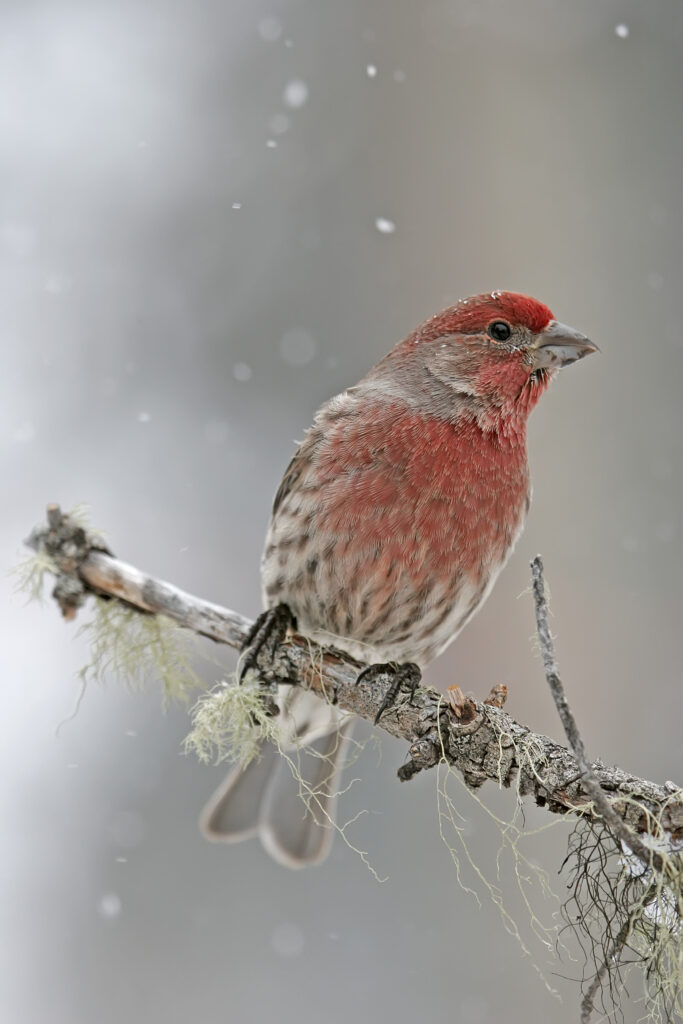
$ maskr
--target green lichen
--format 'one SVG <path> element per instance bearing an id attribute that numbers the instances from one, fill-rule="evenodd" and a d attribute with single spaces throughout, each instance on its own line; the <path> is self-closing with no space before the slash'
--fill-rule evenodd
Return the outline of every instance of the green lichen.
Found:
<path id="1" fill-rule="evenodd" d="M 43 551 L 39 551 L 34 554 L 30 555 L 9 571 L 15 578 L 15 592 L 24 594 L 29 602 L 43 603 L 44 597 L 45 575 L 57 576 L 59 570 L 53 559 Z"/>
<path id="2" fill-rule="evenodd" d="M 561 910 L 567 926 L 577 937 L 585 953 L 589 967 L 585 989 L 585 1021 L 589 1019 L 588 1008 L 599 1008 L 607 1020 L 619 1020 L 621 1003 L 632 974 L 639 971 L 644 981 L 645 1012 L 640 1020 L 649 1024 L 670 1024 L 683 1016 L 683 849 L 675 849 L 662 824 L 663 817 L 673 804 L 683 802 L 683 795 L 679 789 L 656 816 L 647 814 L 646 841 L 662 858 L 662 871 L 650 870 L 619 844 L 601 821 L 583 820 L 577 823 L 571 835 L 564 871 L 568 878 L 569 897 Z"/>
<path id="3" fill-rule="evenodd" d="M 256 675 L 249 672 L 241 685 L 234 674 L 230 680 L 219 683 L 212 691 L 200 697 L 192 710 L 192 728 L 184 743 L 186 752 L 193 752 L 202 762 L 216 764 L 225 761 L 245 765 L 258 756 L 263 742 L 273 742 L 292 775 L 305 810 L 317 824 L 334 830 L 351 850 L 358 855 L 378 881 L 383 881 L 370 862 L 368 852 L 355 844 L 351 836 L 351 827 L 368 812 L 365 808 L 341 823 L 329 809 L 335 807 L 338 798 L 349 792 L 361 779 L 352 776 L 338 791 L 330 792 L 324 772 L 312 773 L 305 770 L 305 759 L 312 758 L 325 761 L 332 771 L 338 749 L 322 753 L 303 738 L 293 737 L 290 723 L 283 721 L 285 714 L 272 716 L 268 713 L 269 693 L 264 704 L 264 690 Z M 345 770 L 354 764 L 368 744 L 376 738 L 371 736 L 362 741 L 347 738 Z M 350 716 L 339 711 L 339 725 Z M 317 784 L 308 780 L 311 774 L 320 779 Z"/>
<path id="4" fill-rule="evenodd" d="M 187 701 L 194 690 L 205 688 L 192 663 L 196 653 L 194 635 L 165 616 L 146 614 L 117 600 L 110 600 L 94 597 L 93 617 L 80 628 L 77 635 L 86 639 L 90 653 L 90 661 L 78 673 L 84 683 L 93 680 L 102 682 L 109 677 L 114 676 L 132 689 L 138 690 L 151 680 L 161 680 L 165 705 L 172 700 Z"/>
<path id="5" fill-rule="evenodd" d="M 600 1010 L 602 1020 L 620 1021 L 628 977 L 638 968 L 644 980 L 646 1010 L 640 1021 L 650 1024 L 669 1024 L 683 1016 L 683 849 L 674 848 L 662 822 L 671 816 L 673 805 L 683 803 L 683 790 L 675 791 L 655 816 L 634 798 L 618 797 L 615 801 L 621 808 L 630 801 L 646 819 L 643 835 L 662 859 L 662 871 L 649 870 L 620 844 L 595 814 L 591 802 L 573 809 L 580 819 L 557 818 L 539 829 L 526 827 L 519 790 L 511 820 L 496 815 L 463 781 L 447 761 L 442 744 L 442 759 L 437 768 L 437 801 L 440 833 L 454 862 L 458 883 L 479 902 L 483 892 L 499 911 L 504 927 L 518 942 L 550 989 L 526 936 L 532 935 L 549 958 L 577 960 L 567 943 L 572 932 L 583 954 L 583 1022 Z M 568 896 L 562 904 L 552 889 L 549 877 L 524 850 L 528 838 L 573 819 L 574 823 L 562 871 L 568 878 Z M 475 804 L 500 837 L 494 870 L 486 870 L 475 858 L 468 843 L 470 820 L 462 811 L 464 799 Z M 498 735 L 501 776 L 506 751 L 513 745 L 515 763 L 544 783 L 545 754 L 534 740 L 521 742 L 502 730 Z M 513 894 L 500 883 L 505 860 L 510 866 L 527 920 L 526 925 L 509 910 Z M 540 896 L 548 908 L 542 920 L 536 909 Z M 517 770 L 518 786 L 523 773 Z M 493 717 L 488 724 L 495 729 Z"/>
<path id="6" fill-rule="evenodd" d="M 257 680 L 251 677 L 240 686 L 235 678 L 220 683 L 197 701 L 191 712 L 192 728 L 184 742 L 185 751 L 194 753 L 201 762 L 218 764 L 227 761 L 246 765 L 258 755 L 262 742 L 269 740 L 279 746 L 280 725 L 277 716 L 268 715 L 263 690 Z"/>
<path id="7" fill-rule="evenodd" d="M 550 983 L 533 948 L 534 944 L 547 961 L 554 959 L 558 936 L 557 913 L 560 905 L 547 873 L 523 848 L 532 837 L 558 826 L 562 821 L 555 820 L 536 828 L 529 828 L 525 821 L 522 800 L 518 793 L 512 817 L 507 820 L 496 814 L 464 781 L 448 761 L 440 729 L 440 716 L 437 712 L 442 750 L 441 760 L 436 767 L 437 810 L 440 834 L 454 865 L 456 879 L 461 888 L 481 906 L 481 895 L 485 895 L 497 909 L 505 929 L 517 942 L 550 993 L 559 998 L 559 994 Z M 495 861 L 487 868 L 477 859 L 468 842 L 472 818 L 461 810 L 465 802 L 470 803 L 475 814 L 489 823 L 498 839 Z M 505 871 L 514 879 L 517 896 L 527 920 L 523 923 L 518 913 L 512 910 L 512 893 L 505 894 L 502 876 Z M 536 908 L 539 903 L 544 907 L 542 912 Z"/>

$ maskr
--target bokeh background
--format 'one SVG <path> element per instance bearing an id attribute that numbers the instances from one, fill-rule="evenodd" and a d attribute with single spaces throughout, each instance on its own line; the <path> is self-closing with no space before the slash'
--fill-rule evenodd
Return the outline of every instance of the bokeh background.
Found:
<path id="1" fill-rule="evenodd" d="M 603 353 L 565 372 L 532 417 L 529 446 L 536 493 L 526 532 L 487 606 L 428 675 L 441 688 L 453 681 L 480 694 L 504 680 L 516 718 L 560 739 L 560 730 L 534 649 L 527 561 L 539 549 L 545 556 L 564 678 L 590 753 L 656 780 L 681 777 L 680 643 L 683 584 L 683 341 L 681 337 L 683 12 L 679 0 L 339 0 L 56 0 L 5 0 L 0 11 L 0 291 L 1 295 L 0 442 L 5 490 L 0 535 L 4 567 L 22 558 L 21 542 L 49 502 L 87 502 L 117 555 L 246 615 L 259 611 L 259 559 L 271 498 L 294 446 L 321 401 L 354 381 L 413 325 L 461 295 L 499 287 L 530 292 L 599 343 Z M 341 841 L 324 867 L 293 875 L 271 863 L 258 845 L 211 846 L 198 835 L 195 818 L 222 773 L 181 754 L 187 711 L 161 712 L 159 688 L 132 696 L 114 679 L 88 689 L 75 718 L 56 730 L 73 709 L 88 648 L 52 606 L 26 606 L 5 577 L 2 645 L 2 980 L 0 1016 L 7 1024 L 157 1022 L 410 1020 L 439 1017 L 473 1023 L 577 1020 L 579 963 L 554 964 L 533 948 L 562 1001 L 550 995 L 490 904 L 463 893 L 437 829 L 435 779 L 425 775 L 402 787 L 394 778 L 406 749 L 388 738 L 362 756 L 345 810 L 369 809 L 352 834 L 386 882 L 379 883 Z M 532 840 L 530 854 L 555 877 L 567 838 L 561 827 Z M 493 849 L 483 816 L 461 795 L 469 843 L 484 863 Z M 512 794 L 482 793 L 502 814 L 512 814 Z M 201 668 L 208 684 L 234 665 L 228 652 L 220 665 Z M 644 1012 L 634 979 L 628 1022 Z"/>

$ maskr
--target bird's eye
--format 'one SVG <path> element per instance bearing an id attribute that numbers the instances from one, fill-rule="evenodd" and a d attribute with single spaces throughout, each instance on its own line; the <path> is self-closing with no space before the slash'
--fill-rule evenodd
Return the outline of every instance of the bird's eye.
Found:
<path id="1" fill-rule="evenodd" d="M 511 328 L 505 321 L 495 321 L 489 325 L 488 330 L 490 337 L 497 341 L 502 342 L 508 340 L 511 334 Z"/>

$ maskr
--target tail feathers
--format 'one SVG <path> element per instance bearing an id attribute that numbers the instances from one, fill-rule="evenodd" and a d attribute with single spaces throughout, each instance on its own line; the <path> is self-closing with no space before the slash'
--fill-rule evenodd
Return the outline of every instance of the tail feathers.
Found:
<path id="1" fill-rule="evenodd" d="M 200 819 L 200 828 L 205 837 L 211 841 L 236 842 L 258 835 L 261 801 L 280 756 L 276 748 L 270 744 L 263 744 L 260 758 L 251 761 L 244 769 L 240 764 L 232 769 L 210 798 L 203 810 Z"/>
<path id="2" fill-rule="evenodd" d="M 263 796 L 259 834 L 264 847 L 274 859 L 285 866 L 295 869 L 322 862 L 329 853 L 334 836 L 334 820 L 341 775 L 353 727 L 351 722 L 346 722 L 337 729 L 312 741 L 307 747 L 315 753 L 303 753 L 296 764 L 304 785 L 292 773 L 291 766 L 281 757 Z"/>
<path id="3" fill-rule="evenodd" d="M 250 762 L 244 769 L 239 766 L 231 772 L 211 798 L 201 815 L 200 826 L 206 838 L 215 841 L 236 842 L 258 835 L 267 852 L 280 864 L 295 869 L 321 862 L 328 855 L 334 835 L 333 821 L 341 774 L 354 723 L 347 721 L 331 732 L 309 741 L 306 751 L 290 753 L 303 782 L 295 777 L 289 764 L 270 743 L 263 745 L 261 759 Z"/>

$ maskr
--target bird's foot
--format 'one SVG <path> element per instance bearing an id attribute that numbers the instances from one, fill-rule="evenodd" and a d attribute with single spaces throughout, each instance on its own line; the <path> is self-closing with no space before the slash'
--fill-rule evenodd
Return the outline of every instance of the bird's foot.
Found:
<path id="1" fill-rule="evenodd" d="M 390 683 L 373 723 L 378 724 L 384 712 L 392 706 L 402 688 L 409 690 L 411 703 L 421 679 L 421 671 L 416 664 L 409 662 L 400 664 L 394 662 L 390 663 L 381 663 L 369 665 L 360 672 L 356 680 L 356 685 L 361 682 L 371 683 L 382 676 L 390 677 Z"/>
<path id="2" fill-rule="evenodd" d="M 242 683 L 247 672 L 251 669 L 257 670 L 258 660 L 262 652 L 267 652 L 272 661 L 278 646 L 283 642 L 289 628 L 296 629 L 296 619 L 287 604 L 280 604 L 265 611 L 258 616 L 247 636 L 242 649 L 244 653 L 239 674 L 239 682 Z"/>

